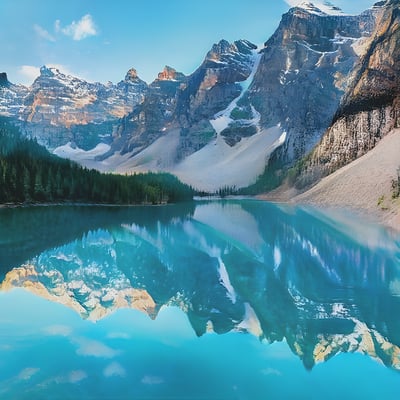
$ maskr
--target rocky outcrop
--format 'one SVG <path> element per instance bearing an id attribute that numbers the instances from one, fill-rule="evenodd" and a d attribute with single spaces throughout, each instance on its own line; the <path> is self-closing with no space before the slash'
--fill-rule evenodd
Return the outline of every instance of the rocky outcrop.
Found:
<path id="1" fill-rule="evenodd" d="M 213 45 L 202 64 L 188 79 L 188 83 L 184 90 L 180 93 L 179 100 L 178 116 L 181 120 L 184 127 L 189 126 L 202 120 L 208 120 L 213 118 L 216 113 L 226 108 L 232 100 L 241 94 L 242 88 L 239 83 L 244 81 L 250 76 L 254 63 L 254 56 L 253 51 L 258 48 L 251 43 L 243 40 L 235 42 L 231 44 L 225 40 L 222 40 L 218 43 Z"/>
<path id="2" fill-rule="evenodd" d="M 301 187 L 305 186 L 334 171 L 360 157 L 375 147 L 381 138 L 400 125 L 400 12 L 398 0 L 392 0 L 385 3 L 383 11 L 366 52 L 356 67 L 350 79 L 351 83 L 345 95 L 332 125 L 327 131 L 321 141 L 311 154 L 306 164 L 306 168 L 297 183 Z"/>

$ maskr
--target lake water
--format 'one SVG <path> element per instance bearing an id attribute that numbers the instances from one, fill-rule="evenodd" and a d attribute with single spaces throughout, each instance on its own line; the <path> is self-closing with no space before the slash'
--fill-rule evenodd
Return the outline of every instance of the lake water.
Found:
<path id="1" fill-rule="evenodd" d="M 70 399 L 227 399 L 398 399 L 400 387 L 400 236 L 343 212 L 325 213 L 309 208 L 298 208 L 248 200 L 232 200 L 157 207 L 41 207 L 0 210 L 0 399 Z"/>

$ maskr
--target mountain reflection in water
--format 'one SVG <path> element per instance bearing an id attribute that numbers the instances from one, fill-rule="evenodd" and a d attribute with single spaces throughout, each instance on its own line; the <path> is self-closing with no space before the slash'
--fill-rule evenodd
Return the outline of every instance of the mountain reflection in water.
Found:
<path id="1" fill-rule="evenodd" d="M 186 313 L 194 332 L 199 336 L 211 331 L 222 334 L 232 331 L 248 332 L 270 342 L 286 340 L 290 348 L 308 369 L 340 352 L 361 352 L 394 369 L 400 370 L 400 255 L 399 236 L 380 227 L 341 215 L 331 216 L 312 209 L 275 205 L 254 201 L 223 201 L 161 207 L 103 208 L 99 207 L 54 207 L 27 209 L 1 210 L 0 251 L 4 278 L 0 290 L 22 287 L 38 295 L 72 308 L 84 318 L 98 320 L 121 308 L 139 309 L 155 319 L 162 305 L 177 306 Z"/>

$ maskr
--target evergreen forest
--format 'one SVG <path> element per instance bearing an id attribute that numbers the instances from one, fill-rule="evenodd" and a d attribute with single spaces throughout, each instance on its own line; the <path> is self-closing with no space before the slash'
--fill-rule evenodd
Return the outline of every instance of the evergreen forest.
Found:
<path id="1" fill-rule="evenodd" d="M 159 204 L 191 200 L 193 196 L 193 189 L 179 181 L 175 176 L 165 173 L 152 173 L 129 175 L 105 174 L 82 167 L 76 163 L 53 155 L 44 147 L 38 144 L 36 140 L 25 137 L 4 116 L 0 121 L 0 203 L 53 203 L 62 202 L 85 203 L 114 204 Z"/>

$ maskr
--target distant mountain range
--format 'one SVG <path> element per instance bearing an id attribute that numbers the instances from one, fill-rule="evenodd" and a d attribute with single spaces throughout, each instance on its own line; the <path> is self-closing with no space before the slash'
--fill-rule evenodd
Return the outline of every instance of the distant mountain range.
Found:
<path id="1" fill-rule="evenodd" d="M 182 180 L 201 190 L 213 191 L 226 186 L 244 187 L 254 183 L 259 175 L 265 174 L 278 184 L 287 171 L 312 151 L 295 178 L 298 188 L 307 186 L 371 150 L 380 139 L 399 125 L 399 0 L 390 0 L 377 3 L 360 15 L 350 17 L 334 6 L 319 6 L 304 2 L 285 13 L 277 30 L 261 49 L 244 39 L 229 43 L 223 40 L 213 46 L 198 69 L 188 77 L 167 66 L 151 84 L 145 84 L 132 68 L 119 84 L 91 83 L 66 75 L 54 68 L 42 67 L 39 76 L 30 88 L 10 83 L 5 73 L 0 74 L 0 113 L 14 119 L 26 134 L 34 137 L 57 155 L 75 160 L 84 165 L 106 171 L 121 173 L 152 170 L 173 172 Z"/>

